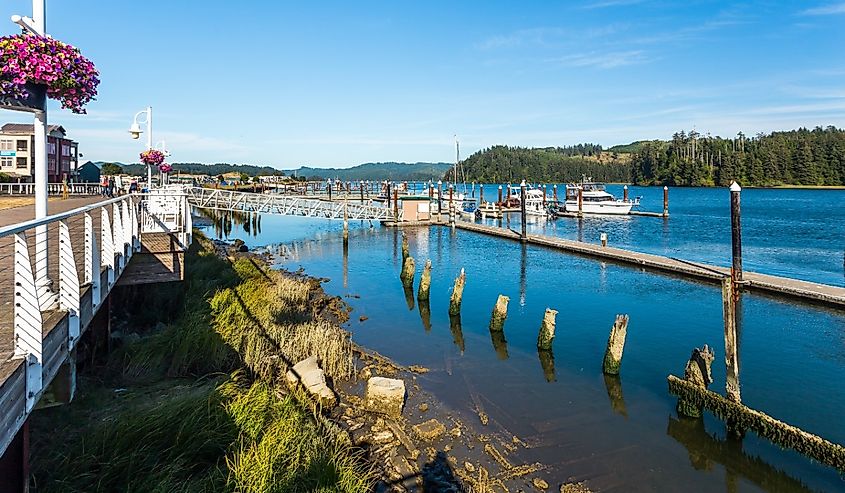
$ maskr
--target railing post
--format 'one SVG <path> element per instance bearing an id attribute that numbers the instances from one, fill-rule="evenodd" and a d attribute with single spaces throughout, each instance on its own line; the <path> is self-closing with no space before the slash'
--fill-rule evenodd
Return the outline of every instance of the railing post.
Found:
<path id="1" fill-rule="evenodd" d="M 68 351 L 73 350 L 80 336 L 80 321 L 79 317 L 80 303 L 80 292 L 79 279 L 67 220 L 60 220 L 59 225 L 59 307 L 68 312 Z"/>
<path id="2" fill-rule="evenodd" d="M 132 242 L 132 227 L 130 217 L 129 209 L 127 205 L 127 199 L 119 201 L 120 209 L 122 232 L 122 244 L 121 253 L 125 254 L 127 264 L 133 253 Z"/>
<path id="3" fill-rule="evenodd" d="M 15 304 L 14 309 L 14 335 L 15 341 L 14 356 L 26 359 L 26 409 L 28 413 L 33 408 L 36 402 L 35 398 L 42 389 L 43 343 L 42 334 L 42 316 L 39 304 L 38 295 L 30 261 L 26 238 L 24 233 L 18 233 L 14 235 L 15 246 L 14 259 Z"/>
<path id="4" fill-rule="evenodd" d="M 93 218 L 89 212 L 86 212 L 84 217 L 85 231 L 85 282 L 91 284 L 92 302 L 92 308 L 99 306 L 101 300 L 100 295 L 100 270 L 101 266 L 100 253 L 93 227 Z"/>
<path id="5" fill-rule="evenodd" d="M 101 257 L 102 265 L 107 268 L 107 278 L 108 284 L 106 287 L 107 291 L 113 284 L 115 279 L 114 264 L 114 245 L 113 236 L 109 212 L 106 206 L 101 209 L 101 240 L 102 246 Z"/>

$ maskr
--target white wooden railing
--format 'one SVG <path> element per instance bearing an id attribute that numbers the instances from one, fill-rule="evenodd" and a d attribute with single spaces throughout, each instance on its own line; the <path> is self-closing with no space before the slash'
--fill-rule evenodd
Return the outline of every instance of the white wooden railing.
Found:
<path id="1" fill-rule="evenodd" d="M 97 195 L 101 194 L 102 188 L 100 184 L 94 183 L 48 183 L 48 195 L 62 195 L 67 191 L 68 195 Z M 0 183 L 0 195 L 35 195 L 35 183 Z"/>

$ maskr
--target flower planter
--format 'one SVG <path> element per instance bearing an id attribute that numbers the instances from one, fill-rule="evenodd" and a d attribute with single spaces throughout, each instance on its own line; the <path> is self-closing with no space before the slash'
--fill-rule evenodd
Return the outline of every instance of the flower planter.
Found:
<path id="1" fill-rule="evenodd" d="M 46 105 L 47 86 L 42 84 L 27 83 L 23 86 L 27 94 L 26 97 L 18 98 L 0 95 L 0 108 L 5 109 L 35 113 L 33 112 L 45 111 Z"/>

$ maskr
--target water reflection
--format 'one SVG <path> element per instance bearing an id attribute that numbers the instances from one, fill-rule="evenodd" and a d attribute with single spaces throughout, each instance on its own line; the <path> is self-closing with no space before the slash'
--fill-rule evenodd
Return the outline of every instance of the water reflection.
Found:
<path id="1" fill-rule="evenodd" d="M 424 328 L 426 333 L 431 332 L 431 314 L 429 302 L 428 300 L 419 300 L 419 311 L 422 322 Z"/>
<path id="2" fill-rule="evenodd" d="M 213 209 L 196 208 L 195 210 L 199 215 L 209 219 L 214 230 L 214 236 L 219 239 L 225 239 L 230 237 L 235 226 L 237 226 L 244 232 L 246 236 L 258 236 L 261 232 L 261 215 L 249 212 L 231 211 L 224 211 Z"/>
<path id="3" fill-rule="evenodd" d="M 525 306 L 526 299 L 527 281 L 527 244 L 523 243 L 520 243 L 521 256 L 520 257 L 520 306 Z"/>
<path id="4" fill-rule="evenodd" d="M 504 331 L 496 330 L 490 330 L 491 340 L 498 358 L 501 360 L 507 360 L 509 356 L 508 353 L 507 342 L 504 335 Z"/>
<path id="5" fill-rule="evenodd" d="M 348 239 L 344 239 L 343 244 L 343 261 L 342 268 L 343 286 L 345 289 L 348 288 L 348 281 L 349 259 L 349 244 Z"/>
<path id="6" fill-rule="evenodd" d="M 546 382 L 552 383 L 557 380 L 556 376 L 553 351 L 548 350 L 538 350 L 538 356 L 544 375 Z"/>
<path id="7" fill-rule="evenodd" d="M 617 375 L 610 375 L 604 374 L 603 376 L 604 382 L 611 405 L 613 411 L 627 418 L 628 416 L 622 390 L 621 378 Z"/>
<path id="8" fill-rule="evenodd" d="M 691 466 L 696 470 L 711 471 L 717 463 L 726 468 L 730 486 L 730 476 L 741 476 L 767 491 L 786 491 L 807 492 L 812 491 L 803 482 L 772 466 L 758 457 L 748 455 L 742 448 L 742 441 L 734 440 L 721 440 L 706 432 L 703 419 L 683 418 L 678 419 L 670 416 L 667 428 L 667 434 L 681 444 L 687 449 Z"/>
<path id="9" fill-rule="evenodd" d="M 408 307 L 409 311 L 413 311 L 415 307 L 415 295 L 413 289 L 413 284 L 405 285 L 403 283 L 403 289 L 406 303 Z"/>
<path id="10" fill-rule="evenodd" d="M 465 345 L 461 322 L 461 317 L 460 313 L 455 315 L 449 314 L 450 325 L 450 329 L 453 339 L 454 344 L 457 346 L 463 356 L 465 349 Z"/>

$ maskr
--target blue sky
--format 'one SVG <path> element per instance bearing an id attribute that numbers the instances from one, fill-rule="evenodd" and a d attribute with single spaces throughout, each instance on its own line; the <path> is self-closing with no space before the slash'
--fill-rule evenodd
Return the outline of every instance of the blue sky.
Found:
<path id="1" fill-rule="evenodd" d="M 154 106 L 154 140 L 166 140 L 174 161 L 255 163 L 290 168 L 302 165 L 343 167 L 370 161 L 453 161 L 453 134 L 459 135 L 463 155 L 494 144 L 545 146 L 593 142 L 608 146 L 640 139 L 665 138 L 683 128 L 722 136 L 821 125 L 845 125 L 845 1 L 705 1 L 591 0 L 564 2 L 310 2 L 147 0 L 140 2 L 47 0 L 47 29 L 54 37 L 78 46 L 101 70 L 100 94 L 85 117 L 58 110 L 49 113 L 50 122 L 64 124 L 87 159 L 133 162 L 144 144 L 125 133 L 136 110 Z M 2 0 L 0 17 L 32 13 L 29 0 Z M 2 110 L 4 121 L 28 121 L 19 114 Z M 0 34 L 16 32 L 14 24 L 0 21 Z"/>

